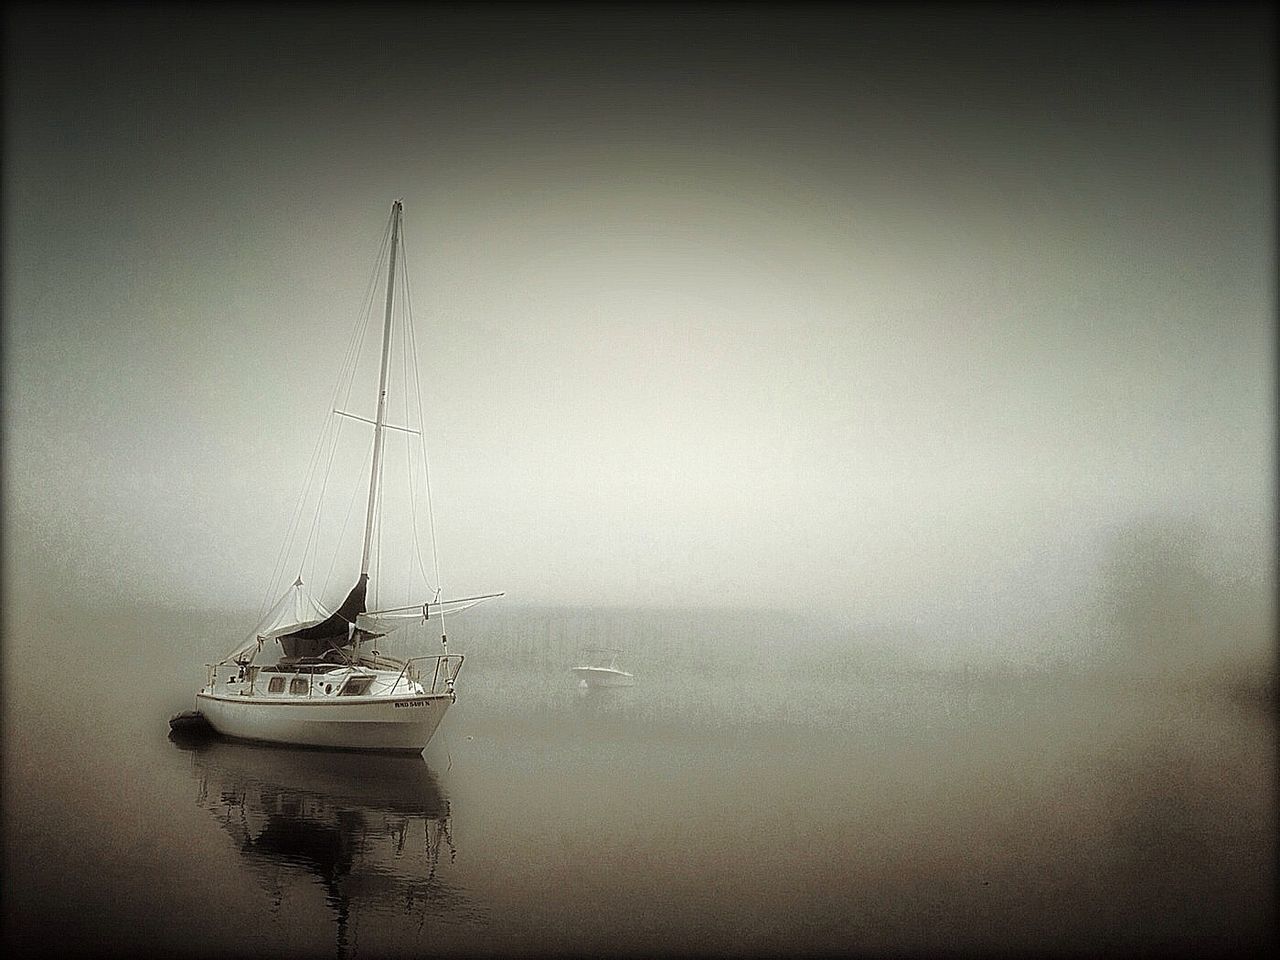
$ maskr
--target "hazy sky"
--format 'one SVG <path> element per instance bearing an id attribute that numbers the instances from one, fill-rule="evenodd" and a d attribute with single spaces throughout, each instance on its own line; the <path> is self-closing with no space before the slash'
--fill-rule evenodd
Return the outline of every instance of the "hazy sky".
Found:
<path id="1" fill-rule="evenodd" d="M 501 589 L 523 602 L 781 603 L 858 616 L 905 616 L 921 599 L 957 604 L 1034 575 L 1059 576 L 1129 517 L 1152 513 L 1201 516 L 1242 571 L 1269 563 L 1274 461 L 1274 20 L 1261 6 L 676 7 L 257 7 L 253 5 L 8 7 L 5 21 L 4 352 L 6 578 L 91 595 L 257 606 L 277 555 L 393 198 L 403 197 L 410 276 L 421 337 L 433 484 L 445 586 L 452 595 Z"/>

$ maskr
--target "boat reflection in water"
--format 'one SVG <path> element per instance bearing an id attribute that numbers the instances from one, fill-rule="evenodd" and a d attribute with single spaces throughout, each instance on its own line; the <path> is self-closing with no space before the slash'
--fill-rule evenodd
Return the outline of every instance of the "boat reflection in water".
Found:
<path id="1" fill-rule="evenodd" d="M 300 750 L 213 739 L 192 739 L 173 734 L 170 739 L 191 754 L 199 805 L 209 810 L 235 843 L 255 879 L 271 898 L 272 912 L 277 915 L 283 900 L 308 884 L 318 884 L 335 918 L 338 957 L 346 956 L 355 919 L 373 914 L 408 925 L 416 937 L 429 932 L 428 921 L 468 921 L 471 908 L 460 891 L 440 876 L 442 855 L 451 864 L 457 856 L 450 833 L 450 807 L 424 758 L 359 753 Z"/>

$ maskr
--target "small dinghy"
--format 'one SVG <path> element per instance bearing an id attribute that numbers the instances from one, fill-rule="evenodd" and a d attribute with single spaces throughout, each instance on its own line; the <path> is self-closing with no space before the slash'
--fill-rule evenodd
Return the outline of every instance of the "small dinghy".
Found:
<path id="1" fill-rule="evenodd" d="M 198 711 L 185 711 L 172 716 L 169 722 L 171 734 L 186 737 L 202 737 L 215 735 L 215 731 L 203 714 Z"/>

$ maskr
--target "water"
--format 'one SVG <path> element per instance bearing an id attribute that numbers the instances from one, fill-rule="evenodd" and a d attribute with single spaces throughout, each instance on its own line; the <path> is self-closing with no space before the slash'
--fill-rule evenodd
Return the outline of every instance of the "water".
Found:
<path id="1" fill-rule="evenodd" d="M 1251 954 L 1274 937 L 1276 738 L 1269 705 L 1200 687 L 1029 673 L 1001 676 L 871 668 L 832 654 L 788 652 L 804 626 L 726 613 L 672 619 L 629 611 L 457 619 L 450 645 L 467 654 L 456 703 L 422 760 L 218 744 L 197 747 L 169 740 L 168 716 L 191 706 L 201 664 L 239 621 L 153 613 L 134 619 L 64 611 L 10 632 L 5 648 L 5 943 L 26 955 L 303 956 L 375 957 L 437 954 L 756 954 L 1034 951 L 1070 955 L 1136 951 Z M 628 646 L 637 686 L 582 695 L 569 675 L 567 650 L 591 639 Z"/>

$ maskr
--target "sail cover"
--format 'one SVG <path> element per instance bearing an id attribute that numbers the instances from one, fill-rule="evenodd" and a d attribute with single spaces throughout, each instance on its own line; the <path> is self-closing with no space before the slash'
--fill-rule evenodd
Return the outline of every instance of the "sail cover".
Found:
<path id="1" fill-rule="evenodd" d="M 319 657 L 331 649 L 347 646 L 350 642 L 350 627 L 365 610 L 368 575 L 363 573 L 337 611 L 319 623 L 278 636 L 286 657 Z"/>

